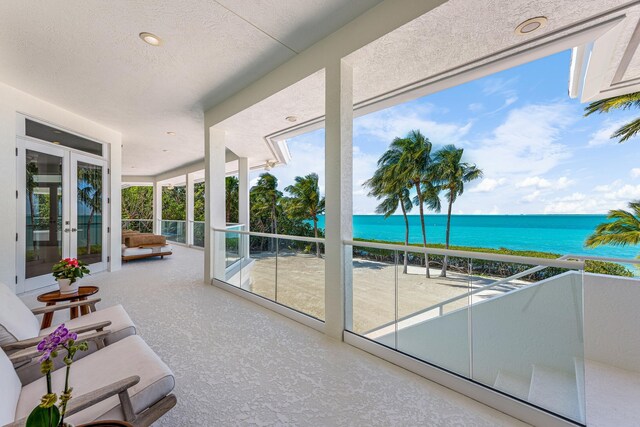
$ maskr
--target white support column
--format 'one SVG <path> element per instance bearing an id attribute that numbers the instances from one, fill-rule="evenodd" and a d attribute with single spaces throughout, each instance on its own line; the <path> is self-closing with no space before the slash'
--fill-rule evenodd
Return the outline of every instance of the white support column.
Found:
<path id="1" fill-rule="evenodd" d="M 342 340 L 344 328 L 350 326 L 352 305 L 352 252 L 346 251 L 342 241 L 352 239 L 352 137 L 353 117 L 352 70 L 350 66 L 340 59 L 326 68 L 325 133 L 326 212 L 325 219 L 325 333 L 334 338 Z"/>
<path id="2" fill-rule="evenodd" d="M 121 269 L 121 257 L 122 253 L 121 246 L 122 227 L 121 214 L 121 186 L 122 164 L 122 147 L 120 143 L 109 144 L 110 153 L 109 154 L 109 173 L 108 178 L 109 182 L 105 188 L 109 188 L 110 196 L 109 213 L 108 217 L 110 222 L 109 244 L 109 255 L 110 259 L 109 266 L 109 271 L 115 271 Z"/>
<path id="3" fill-rule="evenodd" d="M 223 131 L 206 128 L 205 133 L 205 253 L 204 282 L 209 284 L 213 278 L 220 280 L 225 280 L 225 237 L 223 233 L 213 232 L 212 227 L 222 229 L 226 228 L 225 195 L 225 135 Z"/>
<path id="4" fill-rule="evenodd" d="M 238 170 L 239 185 L 239 192 L 238 221 L 240 224 L 244 224 L 246 231 L 250 231 L 250 183 L 250 171 L 248 158 L 242 157 L 238 159 L 239 171 Z M 249 249 L 249 241 L 248 236 L 242 236 L 240 252 L 240 256 L 248 258 L 250 254 Z"/>
<path id="5" fill-rule="evenodd" d="M 186 242 L 187 246 L 192 246 L 194 242 L 194 206 L 195 202 L 194 185 L 194 177 L 192 173 L 187 173 L 185 179 L 186 177 Z"/>
<path id="6" fill-rule="evenodd" d="M 153 191 L 153 233 L 159 235 L 161 234 L 162 206 L 162 184 L 158 182 L 154 182 Z"/>

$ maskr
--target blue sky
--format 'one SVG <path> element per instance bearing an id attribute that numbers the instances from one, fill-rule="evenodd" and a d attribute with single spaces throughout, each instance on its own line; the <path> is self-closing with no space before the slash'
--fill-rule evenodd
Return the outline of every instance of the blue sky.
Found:
<path id="1" fill-rule="evenodd" d="M 378 159 L 395 136 L 403 136 L 413 129 L 420 129 L 434 144 L 434 150 L 449 143 L 465 149 L 464 158 L 484 171 L 484 178 L 469 184 L 454 206 L 454 214 L 604 213 L 610 209 L 624 207 L 627 202 L 640 196 L 640 137 L 621 144 L 608 138 L 618 127 L 638 115 L 638 111 L 619 111 L 583 117 L 584 104 L 567 96 L 570 50 L 434 94 L 354 119 L 354 214 L 373 214 L 377 201 L 367 196 L 361 184 L 372 175 Z M 324 190 L 324 131 L 320 130 L 288 140 L 292 160 L 288 166 L 275 168 L 271 172 L 279 178 L 281 189 L 292 183 L 295 176 L 318 172 Z"/>

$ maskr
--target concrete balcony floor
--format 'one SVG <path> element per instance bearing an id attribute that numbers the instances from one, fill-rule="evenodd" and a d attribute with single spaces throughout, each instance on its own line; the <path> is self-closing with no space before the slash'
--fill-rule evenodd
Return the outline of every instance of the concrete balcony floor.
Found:
<path id="1" fill-rule="evenodd" d="M 172 257 L 131 262 L 115 273 L 99 273 L 83 279 L 82 283 L 100 286 L 101 307 L 122 303 L 138 327 L 138 332 L 175 373 L 178 405 L 156 424 L 163 426 L 194 425 L 214 425 L 385 426 L 408 425 L 447 426 L 519 426 L 524 424 L 504 414 L 353 347 L 326 337 L 318 332 L 218 288 L 202 284 L 203 251 L 176 246 Z M 37 306 L 36 296 L 45 289 L 23 297 L 30 307 Z M 56 315 L 55 322 L 65 321 L 64 316 Z"/>

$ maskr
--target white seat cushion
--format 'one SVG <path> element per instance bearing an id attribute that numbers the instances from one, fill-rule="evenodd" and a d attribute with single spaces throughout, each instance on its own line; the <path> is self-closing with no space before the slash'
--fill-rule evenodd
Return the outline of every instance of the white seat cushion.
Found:
<path id="1" fill-rule="evenodd" d="M 120 340 L 128 336 L 136 334 L 136 328 L 134 324 L 127 313 L 121 305 L 114 306 L 98 310 L 87 315 L 80 316 L 75 319 L 66 321 L 65 325 L 68 329 L 72 329 L 80 327 L 105 321 L 112 321 L 111 325 L 106 328 L 110 333 L 109 337 L 105 340 L 107 344 L 111 344 Z M 44 329 L 38 334 L 41 336 L 47 335 L 55 330 L 58 324 L 49 328 Z"/>
<path id="2" fill-rule="evenodd" d="M 0 345 L 21 340 L 33 338 L 39 336 L 40 326 L 37 318 L 7 285 L 0 283 Z"/>
<path id="3" fill-rule="evenodd" d="M 0 426 L 13 422 L 15 420 L 16 408 L 21 392 L 22 385 L 17 375 L 11 362 L 5 353 L 0 349 Z"/>
<path id="4" fill-rule="evenodd" d="M 119 341 L 73 363 L 71 370 L 70 383 L 73 388 L 73 396 L 79 396 L 108 385 L 119 380 L 136 375 L 141 378 L 140 382 L 129 390 L 134 411 L 138 414 L 173 391 L 175 383 L 173 373 L 139 336 L 130 336 Z M 68 422 L 77 425 L 100 419 L 117 419 L 122 420 L 124 416 L 117 396 L 113 396 L 68 418 Z M 46 378 L 40 379 L 23 387 L 19 399 L 15 417 L 19 419 L 27 416 L 46 391 Z M 53 391 L 60 393 L 64 384 L 65 369 L 58 369 L 52 375 Z"/>

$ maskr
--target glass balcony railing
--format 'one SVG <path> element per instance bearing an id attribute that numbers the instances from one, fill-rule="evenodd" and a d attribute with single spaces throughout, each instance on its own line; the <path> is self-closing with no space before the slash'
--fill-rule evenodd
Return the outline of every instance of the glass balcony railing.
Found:
<path id="1" fill-rule="evenodd" d="M 161 234 L 167 238 L 167 240 L 178 243 L 186 244 L 186 221 L 162 220 L 161 223 Z"/>
<path id="2" fill-rule="evenodd" d="M 226 231 L 215 231 L 217 237 L 225 239 L 225 257 L 226 273 L 224 281 L 228 283 L 318 319 L 324 321 L 324 242 L 320 239 L 292 236 L 273 235 L 243 231 L 244 225 L 229 225 Z"/>
<path id="3" fill-rule="evenodd" d="M 503 256 L 495 254 L 480 254 L 440 251 L 429 255 L 430 269 L 428 278 L 423 251 L 404 251 L 400 245 L 387 245 L 352 242 L 353 269 L 352 306 L 347 309 L 347 324 L 354 333 L 552 412 L 581 423 L 585 420 L 583 316 L 582 307 L 583 273 L 580 262 Z M 446 260 L 445 275 L 442 269 L 445 254 L 449 254 Z"/>
<path id="4" fill-rule="evenodd" d="M 193 221 L 193 246 L 204 248 L 205 244 L 205 221 Z"/>
<path id="5" fill-rule="evenodd" d="M 122 219 L 122 230 L 132 230 L 137 231 L 143 233 L 153 233 L 153 219 Z"/>

